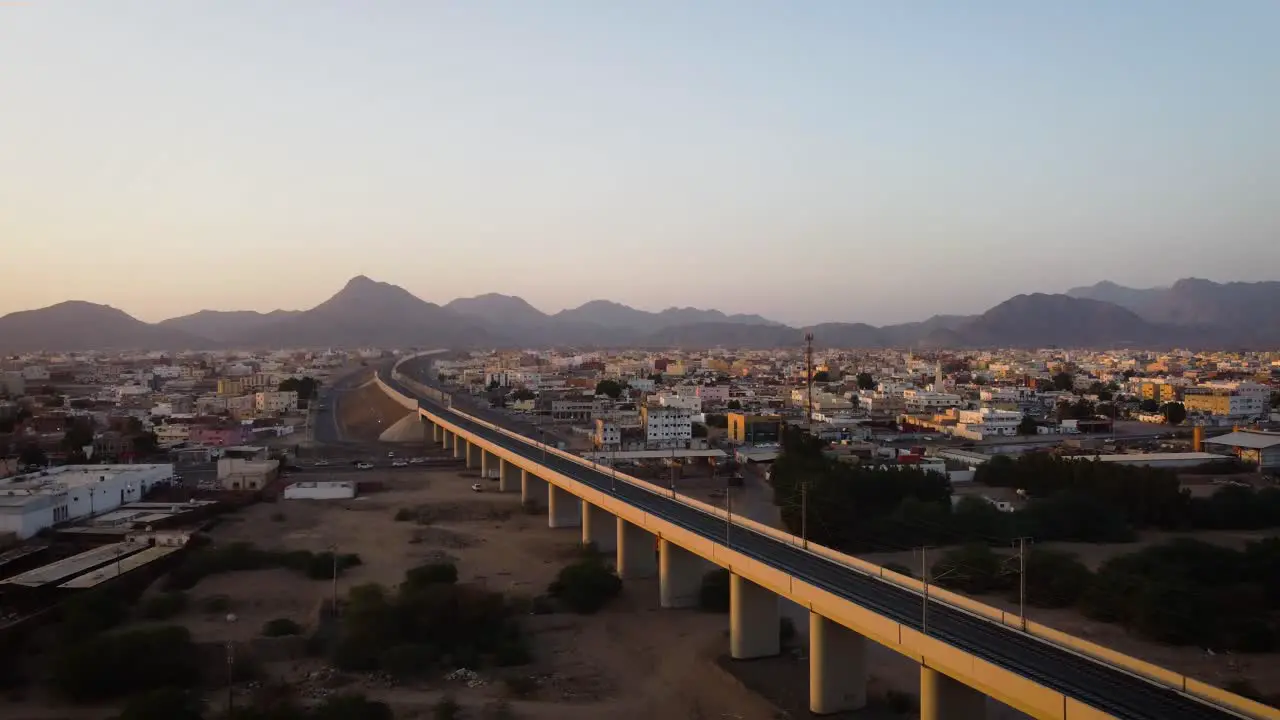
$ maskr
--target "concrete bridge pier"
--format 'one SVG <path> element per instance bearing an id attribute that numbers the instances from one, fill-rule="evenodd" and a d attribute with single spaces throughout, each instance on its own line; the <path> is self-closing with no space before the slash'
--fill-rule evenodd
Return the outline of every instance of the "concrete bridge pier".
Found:
<path id="1" fill-rule="evenodd" d="M 821 715 L 860 709 L 867 704 L 866 681 L 866 638 L 814 612 L 809 613 L 810 709 L 813 714 Z"/>
<path id="2" fill-rule="evenodd" d="M 549 484 L 526 469 L 520 469 L 521 499 L 522 504 L 532 504 L 537 507 L 544 507 L 548 505 L 549 499 Z"/>
<path id="3" fill-rule="evenodd" d="M 616 518 L 616 557 L 615 564 L 619 577 L 625 580 L 651 577 L 657 573 L 658 565 L 655 549 L 655 537 L 642 527 L 629 522 L 621 518 Z"/>
<path id="4" fill-rule="evenodd" d="M 986 717 L 986 698 L 984 694 L 936 670 L 922 665 L 920 669 L 920 696 L 921 720 L 980 720 Z"/>
<path id="5" fill-rule="evenodd" d="M 659 562 L 660 606 L 664 608 L 679 608 L 696 606 L 705 568 L 702 558 L 664 539 L 659 541 Z"/>
<path id="6" fill-rule="evenodd" d="M 465 469 L 476 469 L 480 464 L 480 457 L 482 453 L 482 449 L 477 445 L 469 440 L 464 440 L 465 446 Z"/>
<path id="7" fill-rule="evenodd" d="M 731 657 L 735 659 L 751 659 L 775 656 L 781 652 L 780 631 L 780 608 L 779 597 L 774 593 L 737 574 L 730 574 L 730 643 Z"/>
<path id="8" fill-rule="evenodd" d="M 616 516 L 604 509 L 586 502 L 582 502 L 582 541 L 584 545 L 594 543 L 599 552 L 611 552 L 616 550 L 618 533 Z"/>
<path id="9" fill-rule="evenodd" d="M 499 458 L 499 492 L 513 492 L 521 482 L 520 477 L 520 469 L 503 458 Z"/>
<path id="10" fill-rule="evenodd" d="M 443 444 L 444 436 L 443 428 L 439 424 L 431 423 L 432 429 L 432 442 L 438 444 Z"/>
<path id="11" fill-rule="evenodd" d="M 492 454 L 482 448 L 481 448 L 479 453 L 480 457 L 480 462 L 481 478 L 488 478 L 491 465 Z"/>
<path id="12" fill-rule="evenodd" d="M 456 432 L 450 432 L 453 459 L 463 458 L 466 448 L 466 441 L 458 436 Z"/>
<path id="13" fill-rule="evenodd" d="M 554 485 L 549 485 L 548 504 L 548 527 L 554 528 L 579 527 L 582 523 L 582 504 L 581 500 L 569 492 Z"/>

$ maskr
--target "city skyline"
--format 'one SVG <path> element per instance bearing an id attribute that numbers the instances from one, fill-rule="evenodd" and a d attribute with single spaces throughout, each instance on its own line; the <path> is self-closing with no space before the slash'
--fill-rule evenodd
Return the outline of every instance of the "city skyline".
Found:
<path id="1" fill-rule="evenodd" d="M 1267 281 L 1280 263 L 1280 144 L 1268 130 L 1280 123 L 1280 103 L 1256 89 L 1280 84 L 1280 54 L 1267 37 L 1280 8 L 1261 2 L 1235 4 L 1231 13 L 1187 2 L 1020 8 L 994 3 L 897 7 L 813 2 L 802 9 L 722 3 L 628 10 L 575 3 L 439 6 L 311 4 L 305 12 L 238 1 L 186 8 L 125 1 L 105 7 L 31 3 L 0 7 L 0 62 L 17 70 L 0 78 L 0 92 L 22 111 L 0 114 L 0 229 L 8 266 L 21 271 L 0 286 L 0 314 L 76 299 L 111 305 L 150 322 L 206 309 L 305 309 L 322 301 L 353 274 L 395 283 L 434 303 L 493 291 L 521 297 L 547 313 L 603 298 L 648 310 L 682 305 L 754 314 L 794 325 L 844 319 L 883 324 L 979 312 L 1019 292 L 1057 292 L 1103 280 L 1144 288 L 1191 276 L 1223 281 Z"/>

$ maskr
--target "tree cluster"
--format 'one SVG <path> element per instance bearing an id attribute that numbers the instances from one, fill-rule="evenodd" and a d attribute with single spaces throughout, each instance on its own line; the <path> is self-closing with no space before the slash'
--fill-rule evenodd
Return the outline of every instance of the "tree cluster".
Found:
<path id="1" fill-rule="evenodd" d="M 598 382 L 595 391 L 595 395 L 604 395 L 616 400 L 621 396 L 624 390 L 623 386 L 617 381 L 610 379 L 606 379 Z"/>
<path id="2" fill-rule="evenodd" d="M 1134 529 L 1256 529 L 1280 526 L 1280 488 L 1268 487 L 1256 491 L 1248 487 L 1227 486 L 1207 497 L 1194 497 L 1180 488 L 1176 473 L 1168 470 L 1098 462 L 1088 459 L 1063 459 L 1043 453 L 1027 453 L 1016 459 L 997 455 L 978 469 L 974 481 L 991 486 L 1021 489 L 1031 500 L 1026 510 L 1014 515 L 1035 514 L 1040 522 L 1013 528 L 1010 532 L 1042 539 L 1070 539 L 1090 541 L 1121 541 Z M 1065 522 L 1087 532 L 1066 532 Z"/>
<path id="3" fill-rule="evenodd" d="M 797 534 L 806 527 L 809 540 L 832 547 L 850 549 L 877 549 L 893 513 L 907 500 L 918 501 L 945 510 L 950 505 L 951 486 L 945 476 L 909 468 L 879 468 L 850 465 L 824 455 L 821 443 L 797 428 L 785 428 L 783 434 L 783 451 L 773 465 L 771 476 L 775 502 L 780 508 L 783 522 L 790 531 Z M 807 510 L 809 520 L 805 523 L 802 510 Z"/>
<path id="4" fill-rule="evenodd" d="M 435 671 L 444 664 L 474 668 L 490 664 L 508 666 L 526 664 L 531 658 L 513 611 L 501 594 L 470 586 L 456 584 L 456 569 L 451 572 L 438 563 L 407 571 L 404 581 L 394 591 L 373 583 L 352 588 L 343 610 L 340 629 L 332 650 L 332 660 L 338 668 L 358 671 L 381 670 L 400 677 L 418 676 Z"/>
<path id="5" fill-rule="evenodd" d="M 314 378 L 307 376 L 302 378 L 288 378 L 280 383 L 278 390 L 282 392 L 287 392 L 291 391 L 296 392 L 299 400 L 309 400 L 317 398 L 320 382 Z"/>
<path id="6" fill-rule="evenodd" d="M 250 543 L 238 542 L 219 547 L 207 546 L 190 553 L 179 566 L 172 571 L 165 581 L 166 589 L 173 591 L 190 589 L 206 576 L 228 572 L 280 567 L 294 570 L 312 579 L 327 579 L 333 577 L 335 570 L 339 576 L 347 569 L 361 564 L 361 558 L 355 554 L 343 554 L 335 556 L 331 551 L 316 553 L 304 550 L 284 552 L 259 549 Z"/>
<path id="7" fill-rule="evenodd" d="M 622 588 L 622 581 L 601 556 L 592 550 L 583 553 L 579 559 L 560 570 L 555 581 L 550 584 L 548 591 L 550 595 L 570 610 L 580 614 L 592 614 L 601 609 L 619 594 Z"/>
<path id="8" fill-rule="evenodd" d="M 64 646 L 52 661 L 52 686 L 63 696 L 78 702 L 100 701 L 126 696 L 160 687 L 191 687 L 200 681 L 200 665 L 198 651 L 187 630 L 176 625 L 111 634 L 98 634 L 83 641 Z"/>
<path id="9" fill-rule="evenodd" d="M 1145 638 L 1173 644 L 1193 644 L 1211 649 L 1256 652 L 1272 651 L 1280 647 L 1276 617 L 1280 607 L 1280 537 L 1249 544 L 1243 552 L 1184 538 L 1110 560 L 1099 569 L 1080 600 L 1080 608 L 1089 618 L 1120 623 Z"/>

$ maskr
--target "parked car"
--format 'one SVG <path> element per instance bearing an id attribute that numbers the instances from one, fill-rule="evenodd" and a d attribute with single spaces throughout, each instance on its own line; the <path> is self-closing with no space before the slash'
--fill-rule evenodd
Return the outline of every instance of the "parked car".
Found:
<path id="1" fill-rule="evenodd" d="M 316 461 L 314 465 L 318 467 L 328 466 L 330 464 L 328 460 L 321 459 Z"/>
<path id="2" fill-rule="evenodd" d="M 409 463 L 401 460 L 391 462 L 391 466 L 394 468 L 408 467 Z"/>
<path id="3" fill-rule="evenodd" d="M 360 462 L 356 464 L 357 469 L 363 470 L 372 469 L 374 466 L 370 463 L 364 462 Z"/>
<path id="4" fill-rule="evenodd" d="M 476 483 L 471 486 L 471 489 L 475 492 L 482 492 L 483 490 L 482 486 L 478 483 Z"/>
<path id="5" fill-rule="evenodd" d="M 388 451 L 387 453 L 387 457 L 389 458 L 393 458 L 396 456 L 395 455 L 394 451 Z"/>
<path id="6" fill-rule="evenodd" d="M 422 457 L 415 457 L 407 461 L 411 464 L 422 464 L 426 462 L 426 458 Z"/>

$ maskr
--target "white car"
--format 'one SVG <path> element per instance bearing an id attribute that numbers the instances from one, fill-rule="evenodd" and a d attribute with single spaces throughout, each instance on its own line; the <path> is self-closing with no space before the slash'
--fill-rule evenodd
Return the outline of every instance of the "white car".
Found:
<path id="1" fill-rule="evenodd" d="M 393 458 L 396 456 L 395 455 L 394 451 L 388 451 L 387 453 L 387 457 L 389 458 Z"/>
<path id="2" fill-rule="evenodd" d="M 391 462 L 391 466 L 395 468 L 408 467 L 409 463 L 401 460 Z"/>
<path id="3" fill-rule="evenodd" d="M 321 459 L 315 462 L 314 465 L 318 467 L 328 466 L 330 464 L 329 461 Z"/>
<path id="4" fill-rule="evenodd" d="M 415 457 L 407 461 L 411 464 L 422 464 L 426 462 L 426 458 L 420 457 Z"/>
<path id="5" fill-rule="evenodd" d="M 476 483 L 471 486 L 471 489 L 475 492 L 482 492 L 483 490 L 482 486 L 478 483 Z"/>
<path id="6" fill-rule="evenodd" d="M 372 469 L 374 466 L 370 463 L 365 462 L 361 462 L 356 465 L 357 469 L 363 470 Z"/>

